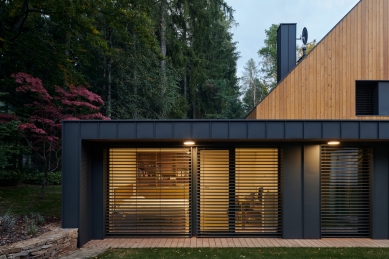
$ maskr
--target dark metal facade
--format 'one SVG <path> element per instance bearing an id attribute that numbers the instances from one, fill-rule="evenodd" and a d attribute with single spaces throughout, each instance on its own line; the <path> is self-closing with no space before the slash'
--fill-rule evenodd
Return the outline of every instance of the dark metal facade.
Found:
<path id="1" fill-rule="evenodd" d="M 370 174 L 370 238 L 389 238 L 389 199 L 388 195 L 389 171 L 388 159 L 389 155 L 389 121 L 297 121 L 205 120 L 169 120 L 167 121 L 67 121 L 63 123 L 63 157 L 62 228 L 79 228 L 79 247 L 91 239 L 105 239 L 105 218 L 108 199 L 108 176 L 107 169 L 108 159 L 107 150 L 112 147 L 161 147 L 182 146 L 183 140 L 194 140 L 197 147 L 217 148 L 224 147 L 234 148 L 245 147 L 278 147 L 282 155 L 282 175 L 280 185 L 281 201 L 281 234 L 283 238 L 321 238 L 320 205 L 320 147 L 329 140 L 336 139 L 342 141 L 340 146 L 369 147 L 373 150 L 373 168 Z M 198 230 L 196 214 L 191 213 L 191 229 Z M 194 204 L 197 192 L 192 187 L 191 194 L 192 204 Z M 199 181 L 196 169 L 192 168 L 193 181 Z M 197 156 L 193 156 L 193 164 L 199 164 Z"/>

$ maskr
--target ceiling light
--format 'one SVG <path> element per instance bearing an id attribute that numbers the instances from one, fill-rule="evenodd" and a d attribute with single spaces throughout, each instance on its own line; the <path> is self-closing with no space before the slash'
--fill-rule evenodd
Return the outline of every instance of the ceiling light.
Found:
<path id="1" fill-rule="evenodd" d="M 185 140 L 184 145 L 193 145 L 196 143 L 193 141 L 186 141 Z"/>
<path id="2" fill-rule="evenodd" d="M 341 143 L 338 141 L 330 141 L 329 140 L 328 145 L 338 145 Z"/>

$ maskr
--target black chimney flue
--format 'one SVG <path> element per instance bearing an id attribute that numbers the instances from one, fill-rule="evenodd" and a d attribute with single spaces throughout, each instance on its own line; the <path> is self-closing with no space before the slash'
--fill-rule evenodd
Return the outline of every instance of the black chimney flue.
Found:
<path id="1" fill-rule="evenodd" d="M 277 33 L 277 83 L 279 83 L 296 65 L 296 23 L 290 24 L 280 24 Z"/>

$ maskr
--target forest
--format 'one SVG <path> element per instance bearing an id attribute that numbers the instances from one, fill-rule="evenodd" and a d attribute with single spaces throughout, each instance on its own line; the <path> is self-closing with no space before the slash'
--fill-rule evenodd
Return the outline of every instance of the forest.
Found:
<path id="1" fill-rule="evenodd" d="M 239 53 L 231 31 L 237 25 L 234 19 L 234 10 L 223 0 L 97 0 L 93 1 L 81 0 L 58 1 L 54 0 L 0 0 L 0 176 L 2 180 L 19 178 L 18 174 L 35 170 L 44 174 L 46 180 L 48 173 L 60 170 L 62 120 L 93 119 L 227 119 L 244 118 L 247 112 L 258 99 L 242 98 L 249 93 L 253 93 L 253 89 L 243 88 L 236 74 Z M 244 102 L 250 102 L 250 107 Z"/>
<path id="2" fill-rule="evenodd" d="M 237 61 L 240 57 L 232 31 L 238 25 L 234 18 L 234 9 L 223 0 L 71 0 L 67 1 L 47 0 L 0 0 L 0 183 L 20 181 L 22 174 L 36 172 L 43 174 L 43 187 L 49 173 L 61 169 L 62 120 L 101 119 L 243 119 L 267 94 L 276 85 L 276 38 L 278 25 L 272 24 L 266 32 L 264 46 L 257 52 L 262 61 L 258 65 L 252 58 L 247 61 L 241 78 L 237 78 Z"/>
<path id="3" fill-rule="evenodd" d="M 209 1 L 203 0 L 78 0 L 70 1 L 6 0 L 0 2 L 0 61 L 1 99 L 4 112 L 14 111 L 20 103 L 15 92 L 16 84 L 11 74 L 23 72 L 41 80 L 49 93 L 54 92 L 56 84 L 68 90 L 76 86 L 84 86 L 90 91 L 100 96 L 104 103 L 100 109 L 102 114 L 112 119 L 169 119 L 244 118 L 244 113 L 238 81 L 236 74 L 236 64 L 239 54 L 230 29 L 235 25 L 232 8 L 222 0 Z"/>

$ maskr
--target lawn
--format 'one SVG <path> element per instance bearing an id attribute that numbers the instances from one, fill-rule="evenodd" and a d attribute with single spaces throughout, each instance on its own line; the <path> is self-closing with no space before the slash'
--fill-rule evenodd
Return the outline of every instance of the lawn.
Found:
<path id="1" fill-rule="evenodd" d="M 10 208 L 12 212 L 18 215 L 27 215 L 33 212 L 38 213 L 44 216 L 50 216 L 61 217 L 61 186 L 58 185 L 54 186 L 46 186 L 45 193 L 45 197 L 42 201 L 40 198 L 40 194 L 41 186 L 37 185 L 20 185 L 22 186 L 10 187 L 0 187 L 0 213 Z"/>
<path id="2" fill-rule="evenodd" d="M 177 249 L 169 248 L 144 248 L 140 249 L 110 249 L 94 258 L 103 259 L 112 259 L 129 258 L 134 259 L 138 258 L 145 259 L 176 259 L 180 258 L 191 259 L 230 259 L 279 258 L 324 258 L 328 259 L 333 258 L 370 258 L 389 258 L 389 249 L 373 248 L 175 248 Z"/>

